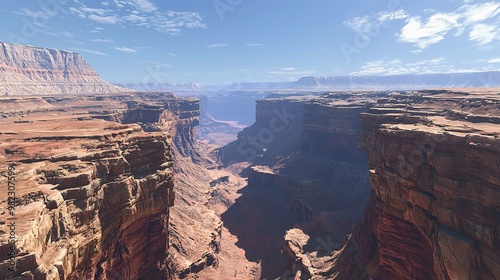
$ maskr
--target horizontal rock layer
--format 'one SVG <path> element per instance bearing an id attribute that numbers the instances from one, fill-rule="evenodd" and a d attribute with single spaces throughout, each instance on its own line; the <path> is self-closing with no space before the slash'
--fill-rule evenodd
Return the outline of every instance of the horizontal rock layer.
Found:
<path id="1" fill-rule="evenodd" d="M 88 94 L 130 92 L 130 90 L 119 87 L 104 81 L 80 55 L 76 53 L 60 50 L 34 47 L 0 42 L 0 95 L 38 95 L 61 94 Z"/>
<path id="2" fill-rule="evenodd" d="M 182 139 L 190 139 L 190 135 L 178 135 L 186 131 L 194 133 L 198 113 L 196 99 L 178 99 L 171 94 L 158 93 L 138 94 L 122 95 L 0 98 L 0 107 L 3 111 L 0 156 L 3 166 L 14 165 L 16 170 L 16 197 L 21 198 L 14 214 L 16 220 L 15 239 L 17 272 L 9 274 L 9 260 L 4 257 L 0 260 L 0 275 L 13 275 L 37 279 L 164 279 L 172 276 L 166 264 L 166 253 L 169 247 L 168 236 L 169 207 L 173 205 L 174 199 L 171 144 L 182 145 Z M 10 251 L 8 224 L 2 224 L 0 230 L 0 249 L 3 253 Z M 9 215 L 7 193 L 3 192 L 0 196 L 2 215 Z M 40 197 L 29 199 L 31 193 L 41 193 Z M 1 176 L 2 185 L 7 183 L 7 177 Z"/>
<path id="3" fill-rule="evenodd" d="M 331 93 L 320 96 L 292 96 L 267 98 L 257 101 L 256 114 L 256 122 L 238 134 L 239 140 L 228 145 L 222 149 L 222 155 L 228 164 L 240 161 L 250 161 L 255 165 L 244 172 L 248 177 L 248 188 L 241 198 L 246 203 L 252 203 L 255 196 L 266 196 L 258 198 L 255 206 L 274 212 L 268 219 L 281 215 L 286 215 L 286 219 L 271 221 L 276 227 L 285 229 L 280 237 L 287 235 L 283 249 L 290 257 L 287 269 L 295 275 L 300 274 L 302 278 L 319 275 L 319 267 L 328 268 L 328 264 L 324 254 L 338 248 L 340 242 L 352 229 L 362 216 L 362 212 L 369 198 L 367 158 L 357 147 L 357 139 L 361 130 L 359 119 L 361 113 L 374 103 L 373 97 L 387 96 L 388 93 L 358 95 L 354 94 Z M 266 257 L 272 254 L 270 250 L 253 249 L 259 254 L 267 258 L 262 261 L 263 277 L 279 277 L 272 269 L 266 269 L 267 266 L 276 266 L 277 260 Z M 304 252 L 297 252 L 291 244 L 300 244 L 304 241 Z M 295 226 L 287 225 L 285 220 L 291 219 L 295 222 Z M 327 248 L 322 250 L 324 244 L 323 240 L 328 240 Z M 315 263 L 315 270 L 310 267 L 311 263 Z M 293 234 L 298 231 L 305 234 Z"/>
<path id="4" fill-rule="evenodd" d="M 377 279 L 498 279 L 500 275 L 499 233 L 500 163 L 500 123 L 498 118 L 500 107 L 500 95 L 497 89 L 474 89 L 458 92 L 444 90 L 415 92 L 381 100 L 360 117 L 363 128 L 359 143 L 370 158 L 370 178 L 372 190 L 372 198 L 365 212 L 365 218 L 342 249 L 346 253 L 333 256 L 332 276 L 336 279 L 370 278 Z"/>

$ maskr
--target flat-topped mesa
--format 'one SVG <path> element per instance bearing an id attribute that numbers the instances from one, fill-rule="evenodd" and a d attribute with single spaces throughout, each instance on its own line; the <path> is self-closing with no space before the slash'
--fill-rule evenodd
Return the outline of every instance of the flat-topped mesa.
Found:
<path id="1" fill-rule="evenodd" d="M 111 84 L 103 80 L 99 76 L 85 60 L 77 53 L 60 50 L 34 47 L 25 45 L 11 44 L 0 42 L 0 95 L 42 95 L 65 94 L 86 94 L 107 93 L 130 92 L 132 91 Z"/>
<path id="2" fill-rule="evenodd" d="M 359 143 L 370 158 L 370 178 L 372 190 L 372 198 L 365 213 L 365 221 L 355 232 L 343 250 L 354 256 L 362 268 L 358 275 L 380 279 L 500 279 L 500 118 L 500 89 L 468 89 L 461 92 L 447 91 L 424 91 L 396 98 L 382 100 L 360 117 L 363 128 Z M 346 279 L 357 274 L 347 263 L 354 263 L 352 259 L 339 257 L 337 261 L 341 265 L 332 269 L 338 273 L 335 279 Z M 351 271 L 350 276 L 341 271 Z"/>

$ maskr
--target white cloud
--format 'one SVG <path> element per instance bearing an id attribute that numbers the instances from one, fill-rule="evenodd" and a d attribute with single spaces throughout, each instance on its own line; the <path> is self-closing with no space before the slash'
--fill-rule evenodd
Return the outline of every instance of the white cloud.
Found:
<path id="1" fill-rule="evenodd" d="M 105 53 L 93 50 L 86 49 L 80 48 L 72 48 L 71 50 L 78 52 L 83 52 L 99 55 L 108 55 Z"/>
<path id="2" fill-rule="evenodd" d="M 467 4 L 473 1 L 467 1 L 454 12 L 447 13 L 435 12 L 427 18 L 423 19 L 419 16 L 414 16 L 408 19 L 398 36 L 398 41 L 405 43 L 412 43 L 420 49 L 424 49 L 443 40 L 448 33 L 455 29 L 455 36 L 461 36 L 464 32 L 469 31 L 469 40 L 474 41 L 479 45 L 485 45 L 499 39 L 498 16 L 500 13 L 500 3 L 490 2 L 474 4 Z M 482 23 L 491 19 L 496 19 L 497 23 Z"/>
<path id="3" fill-rule="evenodd" d="M 85 14 L 95 14 L 103 16 L 106 16 L 106 10 L 102 9 L 92 8 L 87 7 L 83 7 L 79 9 L 81 10 L 80 11 Z"/>
<path id="4" fill-rule="evenodd" d="M 120 24 L 125 27 L 134 26 L 145 28 L 151 28 L 159 32 L 167 33 L 173 35 L 179 35 L 183 29 L 206 28 L 205 24 L 202 17 L 199 13 L 195 12 L 160 11 L 157 7 L 148 0 L 113 0 L 112 2 L 108 1 L 101 3 L 101 8 L 88 7 L 80 1 L 74 1 L 74 6 L 69 8 L 68 12 L 81 18 L 86 18 L 102 24 Z"/>
<path id="5" fill-rule="evenodd" d="M 490 18 L 492 18 L 500 14 L 500 3 L 490 2 L 485 3 L 481 3 L 473 5 L 465 5 L 460 8 L 461 11 L 463 11 L 463 15 L 465 18 L 465 22 L 468 23 L 480 22 Z"/>
<path id="6" fill-rule="evenodd" d="M 385 23 L 396 20 L 400 20 L 408 18 L 409 16 L 407 12 L 403 10 L 398 10 L 391 12 L 380 12 L 376 14 L 372 15 L 367 15 L 360 17 L 356 17 L 346 21 L 343 24 L 356 32 L 361 33 L 368 33 L 375 30 Z"/>
<path id="7" fill-rule="evenodd" d="M 286 68 L 281 68 L 282 71 L 294 71 L 297 69 L 293 67 L 284 67 Z"/>
<path id="8" fill-rule="evenodd" d="M 402 29 L 398 40 L 401 42 L 415 43 L 415 45 L 422 49 L 426 49 L 429 45 L 437 43 L 444 39 L 445 35 L 452 29 L 461 26 L 458 22 L 458 16 L 453 14 L 438 13 L 433 15 L 426 21 L 422 21 L 421 17 L 413 17 L 408 20 L 406 25 Z"/>
<path id="9" fill-rule="evenodd" d="M 88 18 L 99 23 L 110 24 L 116 24 L 118 20 L 115 16 L 100 16 L 92 14 L 93 15 L 89 15 Z"/>
<path id="10" fill-rule="evenodd" d="M 360 71 L 353 72 L 349 75 L 363 76 L 368 75 L 388 75 L 411 74 L 423 74 L 446 73 L 474 72 L 494 70 L 492 67 L 468 68 L 457 68 L 455 65 L 448 63 L 444 57 L 440 57 L 438 58 L 418 61 L 410 63 L 404 63 L 397 59 L 386 61 L 381 60 L 368 62 L 362 66 Z"/>
<path id="11" fill-rule="evenodd" d="M 407 12 L 403 10 L 396 10 L 398 11 L 388 12 L 383 12 L 379 13 L 377 19 L 381 22 L 396 20 L 399 20 L 408 18 L 409 16 Z"/>
<path id="12" fill-rule="evenodd" d="M 176 54 L 174 53 L 168 52 L 170 53 L 166 53 L 167 56 L 176 56 Z"/>
<path id="13" fill-rule="evenodd" d="M 90 39 L 91 42 L 104 43 L 113 43 L 115 42 L 111 39 Z"/>
<path id="14" fill-rule="evenodd" d="M 246 46 L 251 47 L 259 47 L 264 45 L 260 43 L 259 43 L 247 43 Z"/>
<path id="15" fill-rule="evenodd" d="M 215 43 L 207 45 L 206 46 L 206 47 L 211 48 L 219 48 L 226 47 L 227 45 L 223 43 Z"/>
<path id="16" fill-rule="evenodd" d="M 127 53 L 136 53 L 136 50 L 130 48 L 124 47 L 115 47 L 115 51 L 116 50 Z"/>
<path id="17" fill-rule="evenodd" d="M 474 41 L 479 45 L 485 45 L 493 41 L 494 40 L 500 40 L 500 30 L 497 26 L 493 25 L 481 24 L 477 24 L 472 27 L 472 28 L 469 34 L 469 40 Z"/>
<path id="18" fill-rule="evenodd" d="M 488 60 L 488 63 L 500 63 L 500 58 L 496 58 L 494 59 Z"/>
<path id="19" fill-rule="evenodd" d="M 153 12 L 157 10 L 157 9 L 150 1 L 146 0 L 129 0 L 131 1 L 127 1 L 136 7 L 136 8 L 144 12 Z"/>

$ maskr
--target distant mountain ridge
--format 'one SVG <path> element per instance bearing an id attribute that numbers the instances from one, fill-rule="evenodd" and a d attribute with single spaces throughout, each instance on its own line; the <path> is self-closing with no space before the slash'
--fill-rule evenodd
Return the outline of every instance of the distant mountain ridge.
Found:
<path id="1" fill-rule="evenodd" d="M 177 93 L 196 94 L 205 93 L 210 91 L 210 89 L 197 83 L 115 83 L 115 85 L 125 88 L 133 90 L 144 91 L 165 91 Z"/>
<path id="2" fill-rule="evenodd" d="M 86 62 L 82 56 L 77 53 L 61 50 L 0 42 L 0 95 L 43 95 L 64 94 L 109 93 L 128 92 L 130 91 L 107 82 L 99 77 L 92 67 Z"/>
<path id="3" fill-rule="evenodd" d="M 500 71 L 491 71 L 488 72 L 450 73 L 434 74 L 411 74 L 380 76 L 334 76 L 330 77 L 322 76 L 308 76 L 302 77 L 294 82 L 272 82 L 250 83 L 234 83 L 224 89 L 226 90 L 251 90 L 268 89 L 272 90 L 285 89 L 310 90 L 416 90 L 432 88 L 480 87 L 493 87 L 500 86 Z"/>
<path id="4" fill-rule="evenodd" d="M 257 89 L 263 90 L 282 89 L 289 88 L 293 86 L 294 82 L 236 82 L 232 84 L 225 88 L 225 90 L 236 90 Z"/>

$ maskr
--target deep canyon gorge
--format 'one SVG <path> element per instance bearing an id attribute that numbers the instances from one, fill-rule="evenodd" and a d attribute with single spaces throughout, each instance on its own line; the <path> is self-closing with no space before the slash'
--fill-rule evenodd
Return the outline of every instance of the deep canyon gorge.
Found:
<path id="1" fill-rule="evenodd" d="M 77 53 L 0 43 L 1 88 L 7 93 L 0 98 L 0 275 L 4 279 L 490 279 L 500 279 L 500 101 L 500 88 L 461 88 L 393 91 L 387 90 L 321 92 L 275 92 L 255 102 L 255 123 L 246 127 L 213 118 L 198 98 L 179 96 L 166 92 L 141 92 L 124 89 L 103 81 Z M 235 139 L 215 143 L 206 139 L 208 133 L 236 133 Z M 31 62 L 19 65 L 19 56 Z"/>

